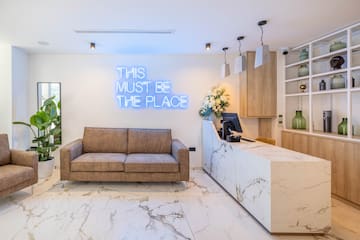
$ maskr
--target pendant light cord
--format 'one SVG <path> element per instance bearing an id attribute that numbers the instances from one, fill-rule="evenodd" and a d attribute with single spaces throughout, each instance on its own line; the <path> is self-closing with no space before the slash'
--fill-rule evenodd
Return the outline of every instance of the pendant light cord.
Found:
<path id="1" fill-rule="evenodd" d="M 261 26 L 259 26 L 261 30 L 261 44 L 263 47 L 263 33 L 264 35 L 263 27 Z"/>
<path id="2" fill-rule="evenodd" d="M 239 56 L 243 55 L 241 53 L 241 40 L 239 40 Z"/>
<path id="3" fill-rule="evenodd" d="M 226 52 L 228 49 L 229 48 L 225 47 L 222 49 L 224 52 L 224 59 L 225 65 L 227 63 L 226 60 L 226 55 L 227 57 Z"/>

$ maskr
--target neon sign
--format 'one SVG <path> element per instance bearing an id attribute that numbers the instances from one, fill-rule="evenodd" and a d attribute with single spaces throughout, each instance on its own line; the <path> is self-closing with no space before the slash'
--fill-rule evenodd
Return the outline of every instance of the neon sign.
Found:
<path id="1" fill-rule="evenodd" d="M 187 109 L 188 107 L 189 100 L 187 95 L 179 94 L 174 94 L 172 91 L 172 85 L 170 81 L 166 80 L 157 80 L 155 81 L 147 79 L 147 72 L 145 67 L 141 66 L 120 66 L 116 68 L 118 75 L 118 79 L 115 83 L 115 92 L 117 103 L 120 108 L 127 108 L 140 109 L 144 108 L 165 109 Z"/>

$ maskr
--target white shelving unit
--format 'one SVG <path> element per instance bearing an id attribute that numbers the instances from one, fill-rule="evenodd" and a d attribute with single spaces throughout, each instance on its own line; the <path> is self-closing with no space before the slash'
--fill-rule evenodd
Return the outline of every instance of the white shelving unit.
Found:
<path id="1" fill-rule="evenodd" d="M 360 141 L 360 22 L 353 25 L 324 36 L 320 38 L 293 48 L 289 52 L 286 58 L 285 66 L 284 97 L 285 112 L 284 117 L 284 128 L 288 130 L 338 139 L 356 141 Z M 292 129 L 292 119 L 295 115 L 295 110 L 302 110 L 306 121 L 306 130 L 300 130 Z M 332 133 L 323 132 L 323 111 L 332 110 Z M 331 89 L 331 78 L 335 76 L 342 76 L 345 80 L 345 88 Z M 345 60 L 340 69 L 331 69 L 330 60 L 336 56 L 340 56 Z M 342 120 L 342 118 L 348 118 L 347 129 L 347 135 L 338 135 L 338 125 Z M 346 43 L 346 47 L 334 51 L 330 51 L 330 45 L 338 41 Z M 307 65 L 309 72 L 308 76 L 299 76 L 298 69 Z M 300 54 L 305 48 L 308 52 L 308 59 L 300 59 Z M 320 90 L 319 84 L 323 79 L 326 84 L 326 90 Z"/>

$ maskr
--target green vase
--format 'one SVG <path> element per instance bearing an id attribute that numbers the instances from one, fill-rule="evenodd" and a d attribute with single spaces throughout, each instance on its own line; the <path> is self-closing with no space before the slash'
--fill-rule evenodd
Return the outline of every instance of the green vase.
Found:
<path id="1" fill-rule="evenodd" d="M 344 88 L 346 87 L 345 78 L 340 74 L 335 74 L 335 75 L 331 77 L 331 89 L 339 89 Z"/>
<path id="2" fill-rule="evenodd" d="M 292 128 L 295 129 L 306 129 L 306 121 L 302 114 L 302 111 L 301 110 L 297 110 L 295 115 L 293 119 L 292 120 Z"/>
<path id="3" fill-rule="evenodd" d="M 307 64 L 302 64 L 298 69 L 298 77 L 308 76 L 309 74 L 309 69 Z"/>
<path id="4" fill-rule="evenodd" d="M 346 48 L 346 43 L 341 41 L 336 41 L 330 45 L 330 52 L 336 51 L 341 49 Z"/>
<path id="5" fill-rule="evenodd" d="M 342 122 L 338 125 L 338 134 L 343 135 L 347 135 L 347 125 L 348 119 L 346 118 L 342 118 Z"/>
<path id="6" fill-rule="evenodd" d="M 299 58 L 300 61 L 307 60 L 309 55 L 308 52 L 309 51 L 305 48 L 306 49 L 303 49 L 300 51 Z"/>

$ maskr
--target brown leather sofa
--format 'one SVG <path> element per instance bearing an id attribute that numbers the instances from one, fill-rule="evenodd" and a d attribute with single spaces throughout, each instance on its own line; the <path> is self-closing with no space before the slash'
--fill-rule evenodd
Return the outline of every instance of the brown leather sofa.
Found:
<path id="1" fill-rule="evenodd" d="M 15 150 L 10 149 L 7 134 L 0 134 L 0 197 L 4 196 L 32 185 L 38 182 L 38 158 L 35 152 Z"/>
<path id="2" fill-rule="evenodd" d="M 60 152 L 61 166 L 61 180 L 88 181 L 113 181 L 136 182 L 164 182 L 185 181 L 189 181 L 189 153 L 187 148 L 178 140 L 172 140 L 171 129 L 148 129 L 104 128 L 95 128 L 85 127 L 83 138 L 74 141 L 61 148 Z"/>

